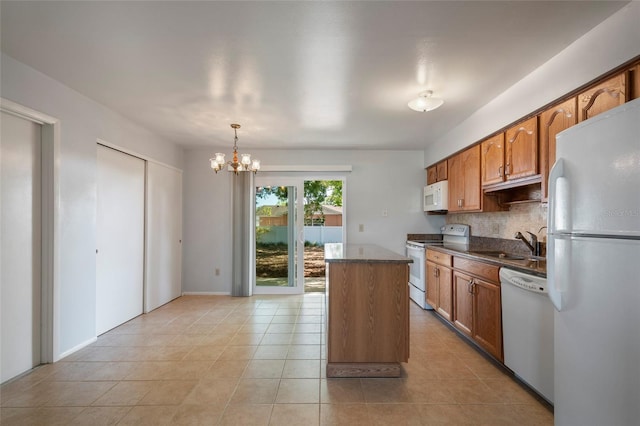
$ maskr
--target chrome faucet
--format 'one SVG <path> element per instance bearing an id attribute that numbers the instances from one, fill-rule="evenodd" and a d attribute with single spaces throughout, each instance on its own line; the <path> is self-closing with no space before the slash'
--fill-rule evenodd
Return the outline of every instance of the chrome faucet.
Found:
<path id="1" fill-rule="evenodd" d="M 540 247 L 538 243 L 537 236 L 529 231 L 525 231 L 531 236 L 531 242 L 529 242 L 525 236 L 519 231 L 515 234 L 514 238 L 520 240 L 525 243 L 530 250 L 533 256 L 539 256 L 540 252 Z"/>

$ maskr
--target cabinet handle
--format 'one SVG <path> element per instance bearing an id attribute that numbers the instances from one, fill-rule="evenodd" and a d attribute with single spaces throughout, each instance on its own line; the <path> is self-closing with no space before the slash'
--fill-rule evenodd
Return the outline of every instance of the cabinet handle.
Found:
<path id="1" fill-rule="evenodd" d="M 435 277 L 439 277 L 440 275 L 439 270 L 440 269 L 436 267 L 434 271 L 434 275 Z"/>
<path id="2" fill-rule="evenodd" d="M 503 166 L 501 164 L 498 169 L 498 176 L 501 177 L 503 176 L 502 171 Z"/>
<path id="3" fill-rule="evenodd" d="M 474 281 L 472 278 L 470 281 L 469 279 L 468 286 L 468 293 L 474 294 L 473 293 L 472 289 L 474 282 Z"/>
<path id="4" fill-rule="evenodd" d="M 508 163 L 505 168 L 505 175 L 508 175 L 506 176 L 510 175 L 510 164 Z"/>

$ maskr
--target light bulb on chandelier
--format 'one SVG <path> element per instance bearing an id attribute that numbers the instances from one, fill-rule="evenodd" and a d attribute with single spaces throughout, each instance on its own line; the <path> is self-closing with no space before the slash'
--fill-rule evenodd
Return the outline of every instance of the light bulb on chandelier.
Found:
<path id="1" fill-rule="evenodd" d="M 233 158 L 231 161 L 225 161 L 225 154 L 221 153 L 215 153 L 215 157 L 209 159 L 212 168 L 216 173 L 221 170 L 224 166 L 228 166 L 228 170 L 236 175 L 242 171 L 248 171 L 256 173 L 260 168 L 260 160 L 256 159 L 252 160 L 250 154 L 241 154 L 239 160 L 238 156 L 237 139 L 238 141 L 237 133 L 237 129 L 241 128 L 240 124 L 232 124 L 230 125 L 234 130 L 234 135 Z"/>

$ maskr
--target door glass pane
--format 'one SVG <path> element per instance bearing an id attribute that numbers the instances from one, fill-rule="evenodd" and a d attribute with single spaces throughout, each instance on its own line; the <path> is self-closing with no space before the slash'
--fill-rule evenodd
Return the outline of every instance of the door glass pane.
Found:
<path id="1" fill-rule="evenodd" d="M 256 190 L 256 272 L 256 287 L 296 287 L 297 260 L 296 199 L 296 186 L 258 186 Z"/>
<path id="2" fill-rule="evenodd" d="M 324 244 L 329 243 L 338 243 L 343 242 L 343 225 L 342 194 L 343 180 L 304 180 L 304 292 L 325 292 L 325 277 Z"/>

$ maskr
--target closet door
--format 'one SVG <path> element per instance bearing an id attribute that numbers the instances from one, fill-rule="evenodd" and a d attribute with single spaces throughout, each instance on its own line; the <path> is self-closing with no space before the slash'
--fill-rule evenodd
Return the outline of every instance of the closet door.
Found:
<path id="1" fill-rule="evenodd" d="M 0 155 L 0 233 L 1 237 L 0 258 L 0 322 L 1 326 L 0 335 L 0 382 L 4 382 L 40 364 L 41 257 L 41 126 L 37 123 L 2 112 L 1 116 Z"/>
<path id="2" fill-rule="evenodd" d="M 145 312 L 148 312 L 180 296 L 181 292 L 182 229 L 182 175 L 181 171 L 152 162 L 147 163 L 147 224 L 146 283 Z"/>
<path id="3" fill-rule="evenodd" d="M 145 184 L 145 160 L 102 146 L 98 144 L 97 155 L 97 237 L 96 284 L 96 333 L 99 335 L 141 314 L 143 309 Z"/>

